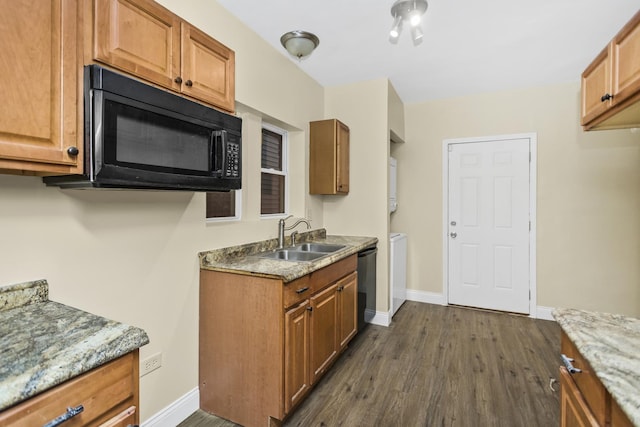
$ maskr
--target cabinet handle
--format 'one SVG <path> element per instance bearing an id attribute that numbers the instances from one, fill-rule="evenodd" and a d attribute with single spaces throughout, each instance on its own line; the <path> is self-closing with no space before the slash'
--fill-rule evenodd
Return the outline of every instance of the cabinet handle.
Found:
<path id="1" fill-rule="evenodd" d="M 313 310 L 313 307 L 310 306 L 305 309 L 310 312 L 314 311 Z"/>
<path id="2" fill-rule="evenodd" d="M 574 363 L 574 359 L 572 358 L 567 357 L 565 354 L 561 354 L 561 358 L 564 364 L 567 369 L 571 374 L 580 373 L 582 372 L 582 370 L 574 367 L 572 363 L 573 361 Z"/>
<path id="3" fill-rule="evenodd" d="M 339 292 L 342 292 L 344 290 L 344 286 L 341 286 L 337 288 L 338 293 Z"/>
<path id="4" fill-rule="evenodd" d="M 298 295 L 299 294 L 306 292 L 309 288 L 308 287 L 304 287 L 304 288 L 299 289 L 295 291 Z"/>
<path id="5" fill-rule="evenodd" d="M 185 82 L 186 86 L 191 87 L 193 84 L 194 83 L 190 80 L 188 80 Z"/>
<path id="6" fill-rule="evenodd" d="M 181 80 L 183 79 L 179 76 L 175 78 L 174 81 L 175 83 L 180 84 L 181 84 L 183 80 Z"/>
<path id="7" fill-rule="evenodd" d="M 54 427 L 58 426 L 74 417 L 82 412 L 83 412 L 84 408 L 82 404 L 74 408 L 68 406 L 66 413 L 65 413 L 46 423 L 43 427 Z"/>
<path id="8" fill-rule="evenodd" d="M 604 102 L 613 98 L 613 95 L 612 95 L 608 93 L 607 93 L 601 97 L 601 102 Z"/>
<path id="9" fill-rule="evenodd" d="M 77 147 L 73 146 L 72 147 L 68 147 L 67 150 L 68 155 L 76 157 L 79 153 L 79 149 Z"/>

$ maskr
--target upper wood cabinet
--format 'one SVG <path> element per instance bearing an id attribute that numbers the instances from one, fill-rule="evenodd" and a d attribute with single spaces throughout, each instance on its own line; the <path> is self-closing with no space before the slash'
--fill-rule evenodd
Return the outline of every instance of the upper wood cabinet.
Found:
<path id="1" fill-rule="evenodd" d="M 78 3 L 74 0 L 40 0 L 35 2 L 15 1 L 4 2 L 0 16 L 0 27 L 3 31 L 0 46 L 0 73 L 3 77 L 0 81 L 0 92 L 2 100 L 0 104 L 0 170 L 42 174 L 82 173 L 82 150 L 77 149 L 81 141 L 81 118 L 78 107 L 79 94 L 78 43 L 77 23 L 78 15 Z"/>
<path id="2" fill-rule="evenodd" d="M 310 122 L 310 141 L 309 180 L 310 194 L 345 195 L 349 193 L 349 143 L 350 135 L 348 126 L 336 119 Z"/>
<path id="3" fill-rule="evenodd" d="M 93 39 L 91 49 L 91 57 L 85 62 L 98 61 L 169 89 L 179 92 L 227 111 L 235 112 L 235 53 L 203 32 L 178 17 L 171 12 L 152 0 L 94 0 L 93 19 L 92 27 Z"/>
<path id="4" fill-rule="evenodd" d="M 583 72 L 581 80 L 581 122 L 585 130 L 626 128 L 640 126 L 640 10 L 623 28 L 608 45 Z"/>

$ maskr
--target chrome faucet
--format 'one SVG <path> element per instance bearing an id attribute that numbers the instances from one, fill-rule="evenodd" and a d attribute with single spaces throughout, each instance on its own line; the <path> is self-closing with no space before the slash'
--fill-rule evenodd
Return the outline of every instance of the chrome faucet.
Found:
<path id="1" fill-rule="evenodd" d="M 279 249 L 284 247 L 284 243 L 285 233 L 286 230 L 290 230 L 294 228 L 299 224 L 303 222 L 307 225 L 307 229 L 311 229 L 310 222 L 306 219 L 302 218 L 297 220 L 293 225 L 285 227 L 285 221 L 293 216 L 289 214 L 289 216 L 278 221 L 278 247 Z M 294 232 L 293 238 L 295 241 L 295 235 L 297 235 L 297 232 Z"/>

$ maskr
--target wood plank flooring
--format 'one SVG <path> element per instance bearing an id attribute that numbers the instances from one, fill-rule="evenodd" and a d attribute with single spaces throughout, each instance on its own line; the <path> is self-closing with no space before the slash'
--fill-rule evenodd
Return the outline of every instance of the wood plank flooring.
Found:
<path id="1" fill-rule="evenodd" d="M 369 325 L 352 342 L 333 367 L 306 399 L 284 423 L 284 427 L 305 426 L 396 426 L 401 427 L 430 426 L 559 426 L 559 394 L 550 389 L 550 379 L 558 377 L 560 330 L 555 322 L 531 319 L 521 316 L 455 307 L 406 302 L 397 313 L 390 328 Z M 180 427 L 232 427 L 236 425 L 199 410 L 182 423 Z"/>

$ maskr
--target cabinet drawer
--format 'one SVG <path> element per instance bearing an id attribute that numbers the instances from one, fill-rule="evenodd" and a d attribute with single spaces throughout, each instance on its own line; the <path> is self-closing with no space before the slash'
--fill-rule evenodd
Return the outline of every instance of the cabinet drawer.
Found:
<path id="1" fill-rule="evenodd" d="M 0 414 L 0 425 L 9 427 L 25 427 L 42 426 L 66 412 L 68 407 L 84 406 L 84 410 L 64 423 L 64 427 L 97 426 L 110 420 L 129 407 L 137 404 L 135 395 L 137 375 L 138 351 L 130 353 L 80 376 L 64 383 L 11 408 Z"/>
<path id="2" fill-rule="evenodd" d="M 574 359 L 572 363 L 574 367 L 580 369 L 581 373 L 570 374 L 572 378 L 587 404 L 600 425 L 605 426 L 607 392 L 602 384 L 589 364 L 579 352 L 575 346 L 564 332 L 562 332 L 561 341 L 561 352 L 568 357 Z"/>
<path id="3" fill-rule="evenodd" d="M 132 426 L 136 424 L 136 406 L 131 406 L 124 411 L 99 426 L 100 427 L 128 427 Z"/>
<path id="4" fill-rule="evenodd" d="M 346 258 L 336 262 L 326 267 L 311 273 L 310 276 L 310 280 L 316 291 L 320 290 L 325 287 L 333 283 L 357 269 L 357 256 L 355 254 Z"/>
<path id="5" fill-rule="evenodd" d="M 303 277 L 288 283 L 284 285 L 284 307 L 287 308 L 299 303 L 310 296 L 314 291 L 314 290 L 309 279 L 309 275 Z"/>

